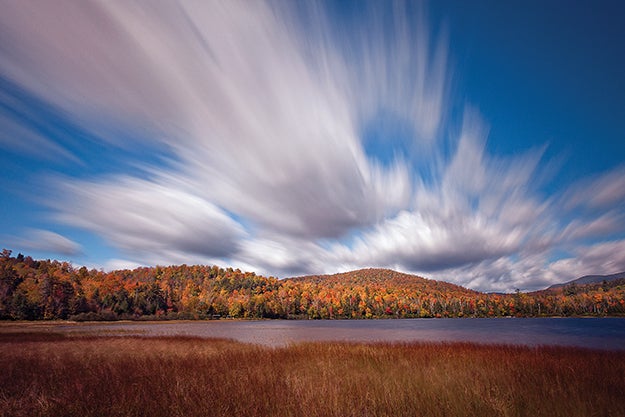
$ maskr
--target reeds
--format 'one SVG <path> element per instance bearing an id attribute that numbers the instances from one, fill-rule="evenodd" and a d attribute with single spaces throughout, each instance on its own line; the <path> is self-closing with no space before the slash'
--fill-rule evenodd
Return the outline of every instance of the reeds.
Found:
<path id="1" fill-rule="evenodd" d="M 572 348 L 540 347 L 483 346 L 470 344 L 377 344 L 310 343 L 272 349 L 224 340 L 210 340 L 185 337 L 150 338 L 132 337 L 72 337 L 27 333 L 21 334 L 0 334 L 0 416 L 369 416 L 625 416 L 625 352 L 604 352 Z"/>

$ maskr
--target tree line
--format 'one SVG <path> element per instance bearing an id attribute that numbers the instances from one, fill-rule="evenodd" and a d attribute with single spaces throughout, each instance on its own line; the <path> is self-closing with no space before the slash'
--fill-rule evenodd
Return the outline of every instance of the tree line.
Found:
<path id="1" fill-rule="evenodd" d="M 71 263 L 54 260 L 36 260 L 20 254 L 14 257 L 6 248 L 0 256 L 0 319 L 13 320 L 69 319 L 75 320 L 248 318 L 317 319 L 404 318 L 429 317 L 498 317 L 587 316 L 625 315 L 625 280 L 583 285 L 573 285 L 530 293 L 490 294 L 474 291 L 452 284 L 382 269 L 368 269 L 326 276 L 311 276 L 281 280 L 235 269 L 201 265 L 156 266 L 108 272 L 84 267 L 76 268 Z"/>

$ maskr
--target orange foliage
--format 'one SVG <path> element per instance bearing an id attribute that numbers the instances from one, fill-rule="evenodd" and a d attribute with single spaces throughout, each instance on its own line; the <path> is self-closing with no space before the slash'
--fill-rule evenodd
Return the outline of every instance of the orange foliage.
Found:
<path id="1" fill-rule="evenodd" d="M 257 318 L 311 318 L 315 319 L 405 317 L 514 317 L 587 315 L 596 316 L 625 314 L 625 281 L 618 280 L 607 283 L 580 285 L 573 289 L 565 287 L 530 293 L 500 294 L 485 294 L 448 283 L 383 269 L 367 269 L 332 275 L 317 275 L 280 280 L 230 268 L 224 269 L 214 266 L 192 265 L 164 266 L 107 272 L 77 268 L 65 262 L 47 260 L 37 261 L 21 255 L 12 258 L 9 251 L 4 251 L 0 259 L 0 319 L 71 319 L 85 320 L 150 317 L 177 319 L 200 319 L 224 317 Z"/>

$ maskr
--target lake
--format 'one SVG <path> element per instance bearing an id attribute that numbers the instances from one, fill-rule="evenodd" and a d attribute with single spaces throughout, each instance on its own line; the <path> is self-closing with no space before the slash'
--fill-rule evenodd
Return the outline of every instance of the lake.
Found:
<path id="1" fill-rule="evenodd" d="M 164 335 L 170 336 L 183 335 L 213 338 L 228 338 L 243 342 L 271 346 L 283 346 L 293 343 L 309 341 L 392 342 L 448 342 L 455 341 L 485 343 L 535 345 L 561 345 L 603 349 L 625 350 L 625 318 L 497 318 L 459 319 L 399 319 L 377 320 L 291 320 L 234 321 L 228 320 L 201 321 L 76 323 L 47 324 L 41 321 L 37 327 L 55 331 L 88 333 L 159 336 Z"/>

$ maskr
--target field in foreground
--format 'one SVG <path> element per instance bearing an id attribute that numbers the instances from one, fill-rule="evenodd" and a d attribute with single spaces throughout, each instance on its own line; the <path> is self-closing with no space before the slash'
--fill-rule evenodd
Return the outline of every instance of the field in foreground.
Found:
<path id="1" fill-rule="evenodd" d="M 311 343 L 276 349 L 241 344 L 237 342 L 180 337 L 162 338 L 116 337 L 73 337 L 57 334 L 29 333 L 1 333 L 0 341 L 0 416 L 362 416 L 585 416 L 625 416 L 625 352 L 604 352 L 571 348 L 484 346 L 465 344 L 361 344 Z"/>

